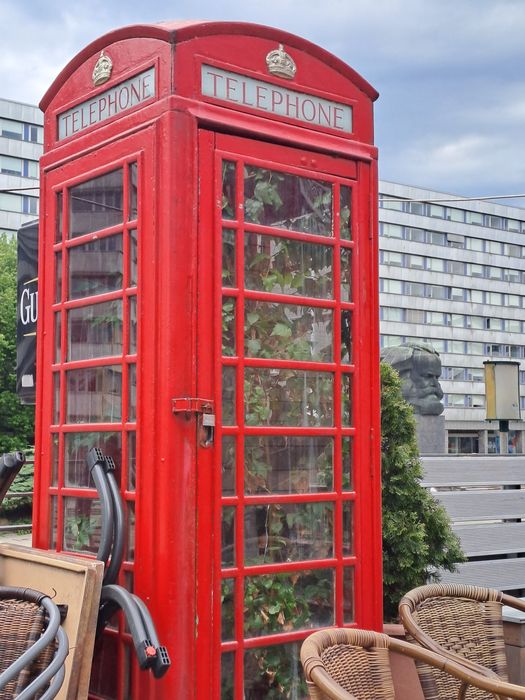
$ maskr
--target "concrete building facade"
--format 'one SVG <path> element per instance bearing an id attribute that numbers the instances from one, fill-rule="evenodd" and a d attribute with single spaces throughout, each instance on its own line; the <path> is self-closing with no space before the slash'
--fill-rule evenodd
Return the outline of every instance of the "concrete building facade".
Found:
<path id="1" fill-rule="evenodd" d="M 501 442 L 497 424 L 485 422 L 485 396 L 483 361 L 489 359 L 525 360 L 525 209 L 479 200 L 467 201 L 459 197 L 422 188 L 380 181 L 379 223 L 380 237 L 380 283 L 381 347 L 417 340 L 429 343 L 440 353 L 442 364 L 441 384 L 444 391 L 445 419 L 449 452 L 500 452 Z M 0 99 L 0 233 L 15 235 L 20 226 L 38 215 L 39 158 L 43 149 L 43 115 L 36 106 Z M 525 452 L 525 421 L 515 421 L 510 424 L 509 451 Z M 525 373 L 525 368 L 519 372 L 521 408 L 525 416 Z"/>
<path id="2" fill-rule="evenodd" d="M 496 422 L 487 423 L 485 416 L 484 360 L 495 359 L 523 360 L 525 355 L 525 209 L 479 200 L 472 201 L 426 189 L 381 181 L 379 202 L 381 339 L 382 348 L 414 340 L 427 342 L 439 352 L 442 363 L 441 385 L 444 391 L 445 419 L 449 453 L 498 453 L 505 445 Z M 520 420 L 511 422 L 508 437 L 509 452 L 523 452 L 525 423 Z M 525 371 L 519 368 L 521 415 L 525 415 Z"/>
<path id="3" fill-rule="evenodd" d="M 0 234 L 4 232 L 13 236 L 23 223 L 34 219 L 38 214 L 39 159 L 43 150 L 43 115 L 38 107 L 0 98 Z"/>

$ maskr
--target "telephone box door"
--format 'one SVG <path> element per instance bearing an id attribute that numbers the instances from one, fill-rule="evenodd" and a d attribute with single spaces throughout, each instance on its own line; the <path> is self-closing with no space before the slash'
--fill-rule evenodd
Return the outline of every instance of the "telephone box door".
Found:
<path id="1" fill-rule="evenodd" d="M 381 606 L 374 561 L 378 548 L 378 484 L 372 485 L 377 457 L 371 449 L 370 426 L 376 426 L 378 393 L 370 369 L 378 354 L 375 345 L 374 288 L 369 280 L 375 253 L 370 244 L 370 164 L 269 143 L 200 131 L 200 176 L 198 395 L 213 398 L 214 416 L 202 425 L 197 477 L 198 501 L 198 698 L 210 697 L 230 699 L 305 696 L 298 658 L 300 643 L 312 628 L 355 624 L 379 628 Z"/>

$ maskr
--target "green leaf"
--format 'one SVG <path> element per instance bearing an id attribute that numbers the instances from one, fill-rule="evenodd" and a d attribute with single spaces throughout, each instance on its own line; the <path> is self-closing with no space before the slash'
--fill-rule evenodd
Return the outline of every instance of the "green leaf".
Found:
<path id="1" fill-rule="evenodd" d="M 292 331 L 290 327 L 282 323 L 276 323 L 271 333 L 271 336 L 287 337 L 291 337 Z"/>

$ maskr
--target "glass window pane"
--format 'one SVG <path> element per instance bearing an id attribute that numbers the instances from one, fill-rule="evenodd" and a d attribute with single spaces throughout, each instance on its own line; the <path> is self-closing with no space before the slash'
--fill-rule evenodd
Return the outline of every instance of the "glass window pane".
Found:
<path id="1" fill-rule="evenodd" d="M 132 355 L 137 353 L 137 296 L 129 296 L 129 348 L 128 352 Z"/>
<path id="2" fill-rule="evenodd" d="M 129 491 L 134 491 L 136 486 L 136 431 L 131 431 L 127 433 L 128 449 L 128 483 L 127 487 Z"/>
<path id="3" fill-rule="evenodd" d="M 134 162 L 129 165 L 128 176 L 129 174 L 129 213 L 128 220 L 135 220 L 137 217 L 137 164 L 138 163 Z"/>
<path id="4" fill-rule="evenodd" d="M 302 295 L 317 298 L 333 298 L 333 252 L 331 247 L 253 233 L 248 233 L 245 237 L 245 285 L 247 289 L 292 295 Z"/>
<path id="5" fill-rule="evenodd" d="M 350 374 L 342 374 L 342 421 L 344 426 L 351 426 L 353 421 L 353 397 L 352 393 L 353 381 L 353 376 Z"/>
<path id="6" fill-rule="evenodd" d="M 74 423 L 120 422 L 122 418 L 122 366 L 107 366 L 70 370 L 66 373 L 67 381 L 67 400 L 66 423 Z"/>
<path id="7" fill-rule="evenodd" d="M 290 573 L 274 574 L 245 578 L 244 608 L 248 611 L 244 618 L 244 631 L 247 636 L 253 637 L 270 634 L 287 632 L 291 629 L 296 630 L 334 625 L 334 576 L 332 570 L 317 569 Z M 253 674 L 246 678 L 255 678 Z"/>
<path id="8" fill-rule="evenodd" d="M 138 281 L 138 277 L 137 273 L 138 267 L 138 253 L 137 230 L 130 230 L 129 233 L 129 282 L 128 286 L 131 287 L 136 286 Z"/>
<path id="9" fill-rule="evenodd" d="M 255 301 L 247 299 L 245 303 L 245 355 L 253 357 L 258 357 L 330 362 L 333 358 L 333 341 L 332 337 L 333 311 L 329 309 Z"/>
<path id="10" fill-rule="evenodd" d="M 63 203 L 63 192 L 58 192 L 56 196 L 56 211 L 55 234 L 55 242 L 62 242 L 62 225 Z"/>
<path id="11" fill-rule="evenodd" d="M 235 386 L 236 376 L 236 368 L 227 366 L 229 367 L 223 367 L 222 378 L 222 425 L 234 425 L 236 422 L 235 418 L 236 414 L 235 408 L 236 384 Z"/>
<path id="12" fill-rule="evenodd" d="M 343 619 L 344 623 L 353 623 L 355 618 L 354 591 L 354 568 L 345 568 L 343 572 Z"/>
<path id="13" fill-rule="evenodd" d="M 223 579 L 221 583 L 221 640 L 225 641 L 234 639 L 234 589 L 235 579 L 231 578 L 227 579 Z"/>
<path id="14" fill-rule="evenodd" d="M 71 433 L 67 432 L 64 436 L 65 443 L 64 470 L 64 484 L 69 487 L 94 487 L 86 463 L 86 455 L 92 447 L 98 447 L 104 454 L 113 458 L 117 468 L 117 479 L 120 480 L 121 455 L 121 435 L 117 432 L 83 432 Z"/>
<path id="15" fill-rule="evenodd" d="M 350 187 L 341 185 L 340 190 L 340 237 L 344 240 L 352 240 L 351 198 L 352 191 Z"/>
<path id="16" fill-rule="evenodd" d="M 51 486 L 58 486 L 58 471 L 59 449 L 59 438 L 58 434 L 53 434 L 52 437 L 51 447 L 52 451 L 51 464 Z"/>
<path id="17" fill-rule="evenodd" d="M 55 303 L 60 303 L 62 299 L 62 252 L 55 253 Z"/>
<path id="18" fill-rule="evenodd" d="M 235 555 L 235 514 L 236 509 L 233 507 L 224 507 L 222 510 L 222 555 L 221 555 L 223 567 L 230 567 L 235 565 L 236 558 Z"/>
<path id="19" fill-rule="evenodd" d="M 136 364 L 133 363 L 128 365 L 128 421 L 132 422 L 136 421 L 137 392 Z"/>
<path id="20" fill-rule="evenodd" d="M 130 562 L 134 561 L 135 555 L 135 503 L 132 501 L 126 501 L 126 510 L 127 518 L 126 516 L 127 530 L 126 543 L 125 560 Z"/>
<path id="21" fill-rule="evenodd" d="M 307 493 L 324 492 L 333 488 L 333 438 L 326 436 L 245 436 L 244 472 L 245 492 L 249 494 L 274 493 Z"/>
<path id="22" fill-rule="evenodd" d="M 122 355 L 122 300 L 116 300 L 108 302 L 68 310 L 68 359 L 72 361 L 107 356 Z"/>
<path id="23" fill-rule="evenodd" d="M 352 293 L 352 249 L 342 248 L 341 251 L 341 300 L 345 302 L 350 302 L 353 300 Z"/>
<path id="24" fill-rule="evenodd" d="M 283 700 L 287 697 L 291 700 L 302 700 L 308 697 L 308 693 L 304 676 L 300 670 L 301 664 L 299 659 L 300 643 L 283 644 L 264 647 L 247 649 L 244 655 L 244 698 L 251 700 Z M 223 700 L 233 700 L 233 696 L 226 696 Z"/>
<path id="25" fill-rule="evenodd" d="M 99 499 L 91 499 L 72 497 L 65 497 L 64 502 L 64 526 L 63 537 L 64 549 L 69 551 L 96 554 L 98 550 L 101 521 L 101 508 Z"/>
<path id="26" fill-rule="evenodd" d="M 352 318 L 353 320 L 352 312 L 344 309 L 341 313 L 341 363 L 352 363 L 353 359 L 352 336 Z"/>
<path id="27" fill-rule="evenodd" d="M 389 224 L 384 222 L 380 222 L 380 231 L 381 235 L 387 237 L 392 238 L 403 239 L 403 227 L 399 225 L 393 224 Z"/>
<path id="28" fill-rule="evenodd" d="M 350 556 L 354 554 L 354 534 L 353 511 L 353 503 L 347 501 L 343 503 L 342 511 L 343 525 L 343 556 Z"/>
<path id="29" fill-rule="evenodd" d="M 350 436 L 344 436 L 342 439 L 342 486 L 344 491 L 354 491 L 353 478 L 353 438 Z"/>
<path id="30" fill-rule="evenodd" d="M 246 368 L 245 370 L 245 421 L 249 425 L 330 426 L 333 422 L 333 374 L 289 369 Z"/>
<path id="31" fill-rule="evenodd" d="M 61 362 L 61 312 L 54 313 L 55 327 L 55 362 L 57 363 Z"/>
<path id="32" fill-rule="evenodd" d="M 236 475 L 236 437 L 228 435 L 222 437 L 222 491 L 223 495 L 235 495 L 236 491 L 235 479 Z"/>
<path id="33" fill-rule="evenodd" d="M 245 507 L 245 553 L 246 563 L 250 565 L 330 558 L 333 554 L 333 527 L 334 505 L 330 501 L 321 503 L 277 504 L 276 503 Z"/>
<path id="34" fill-rule="evenodd" d="M 244 174 L 245 221 L 290 230 L 323 235 L 333 235 L 332 216 L 332 184 L 309 178 L 247 165 Z"/>
<path id="35" fill-rule="evenodd" d="M 221 654 L 221 691 L 220 700 L 234 700 L 234 672 L 235 652 L 229 652 Z"/>
<path id="36" fill-rule="evenodd" d="M 53 423 L 56 425 L 60 423 L 60 372 L 54 372 L 53 375 Z"/>
<path id="37" fill-rule="evenodd" d="M 222 356 L 233 356 L 236 354 L 235 333 L 236 303 L 236 299 L 229 297 L 224 297 L 222 305 Z"/>
<path id="38" fill-rule="evenodd" d="M 123 251 L 121 234 L 95 240 L 69 249 L 69 299 L 75 299 L 110 292 L 122 289 L 123 271 L 122 259 Z"/>
<path id="39" fill-rule="evenodd" d="M 236 287 L 236 268 L 235 245 L 236 231 L 229 229 L 223 229 L 222 246 L 222 285 L 225 287 Z"/>
<path id="40" fill-rule="evenodd" d="M 236 204 L 236 162 L 224 161 L 222 165 L 222 219 L 235 219 L 237 207 Z"/>
<path id="41" fill-rule="evenodd" d="M 122 168 L 80 184 L 70 189 L 69 198 L 70 219 L 69 224 L 69 237 L 72 238 L 86 233 L 100 230 L 121 223 L 123 219 L 123 175 Z"/>

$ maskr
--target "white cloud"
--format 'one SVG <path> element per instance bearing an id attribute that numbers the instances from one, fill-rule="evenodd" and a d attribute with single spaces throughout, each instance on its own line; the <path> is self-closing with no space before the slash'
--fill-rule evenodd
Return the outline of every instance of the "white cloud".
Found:
<path id="1" fill-rule="evenodd" d="M 379 137 L 381 174 L 384 178 L 468 194 L 501 188 L 505 191 L 525 188 L 524 158 L 525 146 L 525 84 L 523 76 L 523 37 L 525 33 L 525 0 L 264 0 L 193 0 L 189 7 L 153 0 L 145 6 L 122 0 L 71 0 L 67 4 L 60 0 L 0 0 L 0 25 L 3 29 L 3 45 L 0 53 L 1 97 L 36 103 L 60 71 L 85 45 L 110 30 L 123 25 L 189 17 L 253 22 L 275 26 L 309 39 L 346 61 L 382 94 L 376 108 L 376 131 Z"/>

